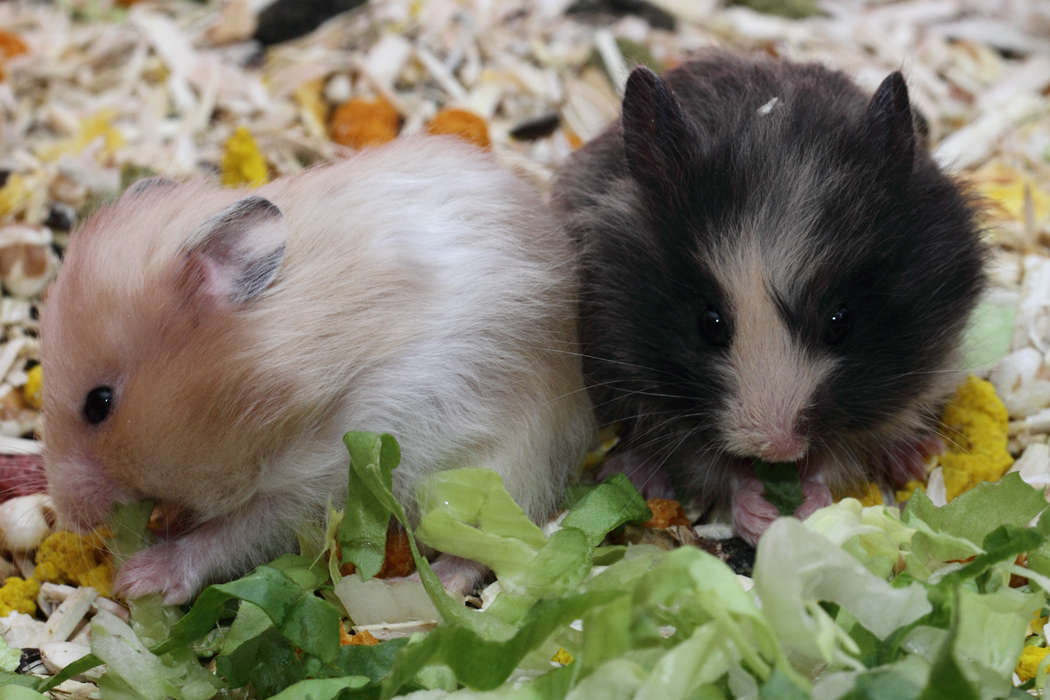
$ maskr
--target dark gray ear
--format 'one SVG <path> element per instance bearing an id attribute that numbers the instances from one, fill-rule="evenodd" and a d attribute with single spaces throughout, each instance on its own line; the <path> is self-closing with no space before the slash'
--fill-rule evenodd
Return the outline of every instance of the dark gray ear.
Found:
<path id="1" fill-rule="evenodd" d="M 284 254 L 287 237 L 287 224 L 281 210 L 267 199 L 257 196 L 249 196 L 238 201 L 204 222 L 191 239 L 186 258 L 190 276 L 197 290 L 209 298 L 234 304 L 243 304 L 255 298 L 271 284 L 277 275 Z"/>
<path id="2" fill-rule="evenodd" d="M 869 136 L 876 152 L 884 159 L 884 170 L 888 176 L 906 182 L 913 168 L 916 145 L 916 135 L 906 83 L 901 73 L 896 71 L 885 78 L 870 101 L 866 115 Z"/>
<path id="3" fill-rule="evenodd" d="M 178 184 L 174 181 L 166 178 L 158 177 L 150 177 L 139 180 L 128 187 L 121 198 L 132 198 L 140 195 L 148 191 L 153 191 L 159 189 L 165 189 L 174 187 Z"/>
<path id="4" fill-rule="evenodd" d="M 664 81 L 650 69 L 641 66 L 632 72 L 628 79 L 625 91 L 622 119 L 625 157 L 631 174 L 641 185 L 655 187 L 674 182 L 684 153 L 695 137 L 680 104 Z"/>

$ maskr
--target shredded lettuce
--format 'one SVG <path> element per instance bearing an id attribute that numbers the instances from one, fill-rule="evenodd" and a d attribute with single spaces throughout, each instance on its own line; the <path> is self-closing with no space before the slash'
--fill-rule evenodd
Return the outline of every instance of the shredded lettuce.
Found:
<path id="1" fill-rule="evenodd" d="M 525 700 L 746 698 L 750 700 L 996 698 L 1019 693 L 1010 683 L 1033 612 L 1046 608 L 1050 577 L 1050 518 L 1043 495 L 1014 476 L 977 488 L 939 509 L 918 491 L 904 511 L 846 499 L 816 513 L 803 523 L 788 517 L 775 521 L 758 543 L 752 588 L 711 553 L 687 546 L 667 553 L 649 545 L 602 547 L 604 535 L 626 523 L 645 521 L 651 514 L 626 477 L 615 477 L 585 493 L 548 537 L 510 500 L 497 474 L 481 470 L 453 470 L 434 475 L 420 484 L 418 527 L 414 528 L 390 491 L 400 452 L 391 436 L 350 432 L 346 437 L 352 484 L 344 511 L 332 511 L 325 547 L 279 558 L 236 581 L 206 588 L 186 614 L 148 598 L 133 603 L 131 625 L 101 611 L 94 619 L 92 655 L 52 680 L 22 692 L 28 699 L 67 676 L 103 662 L 108 666 L 100 682 L 103 700 L 202 699 L 250 685 L 259 696 L 291 700 L 413 697 L 419 700 L 505 698 Z M 414 543 L 416 538 L 432 548 L 478 560 L 496 571 L 498 595 L 484 610 L 472 610 L 447 594 Z M 381 605 L 407 616 L 442 620 L 435 629 L 370 647 L 340 647 L 339 617 L 349 611 L 352 625 L 388 616 Z M 381 564 L 391 516 L 407 529 L 422 583 L 370 581 Z M 339 577 L 338 564 L 352 560 L 360 573 Z M 214 656 L 216 674 L 203 669 L 200 656 Z M 1016 563 L 1027 555 L 1030 570 Z"/>

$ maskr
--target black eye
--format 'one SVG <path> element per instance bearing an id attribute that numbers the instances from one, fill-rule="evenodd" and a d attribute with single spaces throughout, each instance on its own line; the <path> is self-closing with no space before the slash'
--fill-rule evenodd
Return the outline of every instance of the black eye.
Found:
<path id="1" fill-rule="evenodd" d="M 93 389 L 88 392 L 84 407 L 84 414 L 89 423 L 94 424 L 100 423 L 106 419 L 111 409 L 112 404 L 113 392 L 111 388 L 106 386 L 101 386 Z"/>
<path id="2" fill-rule="evenodd" d="M 851 329 L 852 323 L 852 317 L 849 311 L 845 308 L 841 308 L 831 315 L 825 335 L 825 340 L 830 344 L 836 344 L 844 340 L 848 335 Z"/>
<path id="3" fill-rule="evenodd" d="M 711 345 L 721 347 L 727 345 L 729 340 L 729 330 L 726 320 L 720 312 L 713 308 L 709 308 L 701 314 L 699 321 L 699 326 L 701 334 L 705 341 Z"/>

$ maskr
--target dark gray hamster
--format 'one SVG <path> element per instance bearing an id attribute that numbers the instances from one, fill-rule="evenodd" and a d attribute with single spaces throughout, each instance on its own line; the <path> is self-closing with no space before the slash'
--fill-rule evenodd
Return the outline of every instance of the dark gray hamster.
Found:
<path id="1" fill-rule="evenodd" d="M 731 505 L 736 529 L 753 542 L 777 514 L 754 475 L 754 460 L 797 463 L 803 481 L 802 517 L 831 500 L 830 492 L 861 481 L 900 482 L 921 469 L 924 454 L 939 444 L 935 420 L 945 396 L 958 380 L 960 335 L 984 285 L 984 251 L 972 201 L 933 161 L 917 137 L 904 78 L 895 71 L 870 98 L 844 74 L 822 66 L 710 51 L 660 77 L 644 67 L 635 70 L 628 80 L 621 119 L 572 157 L 555 182 L 553 202 L 575 240 L 581 277 L 581 330 L 586 380 L 601 423 L 624 422 L 626 439 L 610 466 L 647 483 L 650 494 L 663 484 L 712 506 Z"/>

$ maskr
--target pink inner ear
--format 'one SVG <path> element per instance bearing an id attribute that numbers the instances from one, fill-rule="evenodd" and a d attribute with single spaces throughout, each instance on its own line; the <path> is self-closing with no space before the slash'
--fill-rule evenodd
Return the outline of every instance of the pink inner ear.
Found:
<path id="1" fill-rule="evenodd" d="M 199 267 L 201 280 L 197 292 L 206 297 L 212 299 L 214 303 L 229 305 L 233 294 L 234 281 L 232 277 L 232 270 L 230 266 L 225 266 L 209 256 L 203 255 L 196 260 Z"/>

